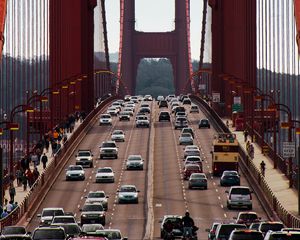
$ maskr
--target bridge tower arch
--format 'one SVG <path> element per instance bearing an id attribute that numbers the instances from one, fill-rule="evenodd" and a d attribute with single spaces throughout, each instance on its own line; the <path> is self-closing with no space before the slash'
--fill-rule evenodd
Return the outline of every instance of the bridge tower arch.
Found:
<path id="1" fill-rule="evenodd" d="M 130 94 L 134 94 L 136 86 L 136 78 L 138 65 L 141 59 L 146 58 L 169 58 L 173 68 L 174 84 L 176 94 L 191 90 L 191 86 L 187 82 L 192 73 L 191 55 L 190 48 L 190 31 L 189 27 L 190 23 L 190 18 L 189 14 L 190 10 L 190 0 L 175 0 L 175 30 L 168 32 L 143 32 L 135 30 L 135 0 L 120 0 L 121 12 L 121 18 L 120 22 L 121 26 L 120 37 L 119 65 L 118 72 L 121 79 Z M 117 83 L 116 90 L 119 93 L 119 87 Z"/>

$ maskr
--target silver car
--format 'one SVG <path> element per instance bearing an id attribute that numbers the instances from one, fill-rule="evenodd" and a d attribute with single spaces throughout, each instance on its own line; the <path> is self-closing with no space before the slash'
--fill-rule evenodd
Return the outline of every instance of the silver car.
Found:
<path id="1" fill-rule="evenodd" d="M 104 191 L 90 191 L 86 197 L 86 203 L 101 203 L 105 211 L 109 210 L 108 209 L 108 203 L 107 199 L 108 197 L 105 193 Z"/>
<path id="2" fill-rule="evenodd" d="M 191 134 L 189 133 L 182 133 L 179 138 L 179 145 L 193 145 L 193 138 Z"/>
<path id="3" fill-rule="evenodd" d="M 125 140 L 125 134 L 123 130 L 114 130 L 111 136 L 111 140 L 113 141 L 117 141 L 115 142 L 119 141 L 124 142 Z"/>
<path id="4" fill-rule="evenodd" d="M 96 174 L 96 183 L 110 182 L 114 183 L 115 179 L 114 174 L 114 172 L 111 167 L 101 167 L 103 168 L 98 168 Z"/>
<path id="5" fill-rule="evenodd" d="M 132 170 L 136 169 L 143 170 L 143 164 L 144 160 L 143 160 L 141 155 L 129 155 L 129 156 L 126 162 L 126 169 L 128 170 Z"/>
<path id="6" fill-rule="evenodd" d="M 82 166 L 80 165 L 70 165 L 66 170 L 66 181 L 71 180 L 85 180 L 85 172 Z"/>
<path id="7" fill-rule="evenodd" d="M 132 185 L 122 185 L 118 191 L 118 203 L 138 203 L 138 194 L 139 190 L 136 189 L 136 186 Z"/>

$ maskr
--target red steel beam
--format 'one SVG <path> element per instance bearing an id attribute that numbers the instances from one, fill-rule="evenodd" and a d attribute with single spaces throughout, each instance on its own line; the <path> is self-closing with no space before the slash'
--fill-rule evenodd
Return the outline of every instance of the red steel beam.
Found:
<path id="1" fill-rule="evenodd" d="M 294 11 L 296 23 L 297 35 L 296 39 L 298 47 L 298 54 L 300 54 L 300 0 L 294 0 Z"/>
<path id="2" fill-rule="evenodd" d="M 5 26 L 6 10 L 6 4 L 7 4 L 6 0 L 0 0 L 0 62 L 2 57 L 2 53 L 4 42 L 4 30 Z"/>

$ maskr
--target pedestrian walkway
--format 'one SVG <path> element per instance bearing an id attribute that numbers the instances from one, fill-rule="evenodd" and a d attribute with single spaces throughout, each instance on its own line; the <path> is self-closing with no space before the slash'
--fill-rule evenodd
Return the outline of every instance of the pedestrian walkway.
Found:
<path id="1" fill-rule="evenodd" d="M 270 157 L 266 156 L 262 154 L 261 147 L 257 143 L 253 143 L 254 149 L 254 155 L 253 162 L 258 169 L 260 169 L 260 164 L 263 159 L 266 165 L 265 175 L 265 179 L 269 186 L 272 191 L 284 208 L 292 214 L 296 216 L 298 215 L 298 194 L 297 190 L 293 188 L 289 188 L 289 181 L 287 177 L 278 169 L 274 169 L 274 164 Z M 236 134 L 238 140 L 242 148 L 246 151 L 246 143 L 244 140 L 244 135 L 242 131 L 235 131 L 235 128 L 233 128 L 230 119 L 229 121 L 230 125 L 229 128 L 231 132 Z M 223 121 L 225 124 L 227 119 L 223 119 Z M 251 139 L 248 135 L 248 139 L 251 143 Z"/>
<path id="2" fill-rule="evenodd" d="M 18 204 L 22 202 L 30 190 L 29 186 L 28 188 L 27 186 L 27 190 L 24 191 L 23 186 L 22 184 L 18 186 L 17 184 L 17 180 L 15 179 L 13 183 L 16 191 L 16 194 L 14 198 L 14 202 L 17 202 Z M 52 162 L 54 158 L 52 154 L 51 143 L 50 145 L 48 153 L 45 148 L 42 152 L 47 154 L 45 155 L 49 158 L 48 159 L 47 165 L 48 165 Z M 74 132 L 78 127 L 80 125 L 80 121 L 77 121 L 76 120 L 74 129 L 72 133 L 67 133 L 67 137 L 69 140 L 69 138 Z M 42 174 L 44 170 L 43 167 L 43 165 L 40 161 L 40 163 L 37 167 L 40 174 Z M 9 189 L 6 189 L 5 192 L 4 199 L 10 200 L 9 191 Z M 34 168 L 34 164 L 32 162 L 30 165 L 30 168 L 33 172 Z M 62 142 L 62 146 L 63 148 L 63 144 Z"/>

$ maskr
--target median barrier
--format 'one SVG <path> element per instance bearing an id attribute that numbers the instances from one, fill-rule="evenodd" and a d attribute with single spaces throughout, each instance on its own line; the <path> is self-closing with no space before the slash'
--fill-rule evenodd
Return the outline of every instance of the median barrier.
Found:
<path id="1" fill-rule="evenodd" d="M 300 218 L 289 212 L 284 207 L 279 201 L 270 188 L 268 184 L 265 180 L 260 171 L 249 158 L 249 156 L 245 150 L 240 146 L 240 155 L 241 159 L 240 164 L 241 167 L 257 196 L 262 205 L 265 209 L 267 214 L 271 220 L 276 220 L 280 219 L 287 227 L 300 227 Z M 217 113 L 208 105 L 206 101 L 196 96 L 190 96 L 191 99 L 199 103 L 202 108 L 207 114 L 213 121 L 213 123 L 217 125 L 216 127 L 218 131 L 223 130 L 223 132 L 230 132 L 223 121 Z M 281 170 L 286 170 L 286 166 L 280 157 L 278 159 L 278 165 Z M 258 141 L 260 137 L 258 134 Z"/>
<path id="2" fill-rule="evenodd" d="M 112 97 L 105 100 L 96 108 L 91 111 L 84 120 L 73 133 L 65 143 L 61 149 L 54 155 L 54 159 L 50 162 L 45 170 L 34 183 L 30 190 L 21 203 L 18 204 L 20 205 L 6 217 L 0 220 L 0 230 L 5 226 L 14 225 L 20 222 L 23 225 L 25 225 L 28 218 L 32 218 L 35 214 L 43 200 L 60 173 L 64 169 L 63 167 L 67 162 L 71 155 L 84 137 L 90 129 L 92 124 L 90 124 L 96 120 L 98 114 L 110 103 L 118 97 Z"/>

